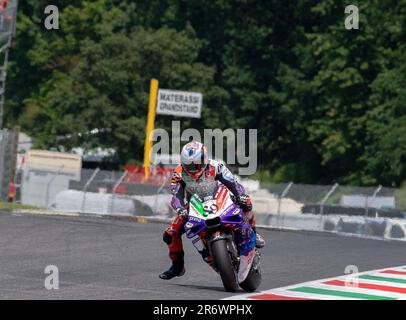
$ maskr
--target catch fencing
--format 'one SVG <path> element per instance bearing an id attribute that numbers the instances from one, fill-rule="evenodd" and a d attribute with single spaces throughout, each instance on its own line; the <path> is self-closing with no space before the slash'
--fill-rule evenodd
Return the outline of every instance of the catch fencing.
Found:
<path id="1" fill-rule="evenodd" d="M 338 184 L 328 185 L 316 185 L 285 183 L 279 184 L 263 184 L 258 192 L 253 193 L 254 203 L 257 207 L 256 211 L 257 222 L 262 225 L 303 230 L 325 231 L 350 234 L 365 237 L 406 240 L 406 191 L 402 189 L 391 188 L 380 186 L 368 187 L 342 186 Z"/>
<path id="2" fill-rule="evenodd" d="M 403 219 L 406 208 L 406 202 L 404 198 L 406 192 L 399 189 L 379 186 L 369 187 L 343 186 L 338 184 L 330 185 L 317 185 L 286 183 L 278 184 L 265 184 L 261 185 L 262 190 L 266 190 L 270 194 L 263 194 L 264 198 L 269 196 L 277 200 L 278 206 L 271 206 L 268 211 L 275 213 L 282 214 L 293 211 L 299 211 L 304 214 L 317 214 L 324 215 L 339 214 L 363 216 L 398 217 Z"/>
<path id="3" fill-rule="evenodd" d="M 150 215 L 171 216 L 169 184 L 170 174 L 153 175 L 146 181 L 142 173 L 134 173 L 126 171 L 109 171 L 97 169 L 82 169 L 80 179 L 70 179 L 66 188 L 51 196 L 50 195 L 55 188 L 59 189 L 60 182 L 58 182 L 63 175 L 57 172 L 43 177 L 43 184 L 36 181 L 34 187 L 36 192 L 31 192 L 30 200 L 28 203 L 23 199 L 22 203 L 28 205 L 32 205 L 53 210 L 72 212 L 106 215 Z M 42 172 L 30 169 L 32 175 L 41 177 Z M 22 184 L 22 189 L 27 190 L 26 185 L 31 182 L 23 179 Z"/>
<path id="4" fill-rule="evenodd" d="M 287 183 L 260 184 L 255 181 L 242 179 L 241 182 L 251 195 L 257 224 L 277 228 L 338 232 L 381 238 L 394 238 L 406 240 L 406 206 L 404 190 L 379 186 L 371 187 L 362 187 L 342 186 L 338 184 L 328 185 L 314 185 Z M 171 170 L 153 171 L 149 179 L 145 180 L 142 172 L 122 171 L 108 171 L 97 169 L 82 169 L 80 179 L 70 179 L 67 187 L 61 190 L 60 174 L 56 172 L 43 177 L 44 183 L 40 184 L 36 181 L 35 188 L 38 199 L 31 203 L 42 203 L 41 207 L 59 211 L 104 215 L 172 217 L 174 213 L 170 205 L 171 198 L 170 187 Z M 22 180 L 21 185 L 31 182 Z M 40 187 L 45 189 L 40 192 Z M 51 192 L 58 189 L 57 193 Z"/>

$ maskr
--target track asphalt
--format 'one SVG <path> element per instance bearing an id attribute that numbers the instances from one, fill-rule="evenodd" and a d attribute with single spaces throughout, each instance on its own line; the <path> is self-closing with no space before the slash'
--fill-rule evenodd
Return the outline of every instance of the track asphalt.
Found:
<path id="1" fill-rule="evenodd" d="M 166 269 L 170 264 L 166 247 L 162 240 L 162 232 L 166 226 L 161 223 L 148 223 L 142 224 L 135 221 L 105 218 L 50 216 L 0 212 L 0 299 L 201 299 L 220 299 L 233 296 L 223 290 L 220 278 L 201 259 L 190 242 L 184 238 L 186 270 L 185 276 L 166 281 L 158 279 L 158 274 Z M 262 262 L 263 282 L 258 290 L 265 290 L 292 285 L 297 283 L 343 275 L 347 265 L 357 265 L 359 272 L 395 266 L 406 265 L 405 243 L 345 237 L 332 234 L 290 231 L 276 231 L 261 229 L 261 233 L 268 243 L 262 251 Z M 59 290 L 45 290 L 44 281 L 47 276 L 44 272 L 47 265 L 57 265 L 59 272 Z"/>

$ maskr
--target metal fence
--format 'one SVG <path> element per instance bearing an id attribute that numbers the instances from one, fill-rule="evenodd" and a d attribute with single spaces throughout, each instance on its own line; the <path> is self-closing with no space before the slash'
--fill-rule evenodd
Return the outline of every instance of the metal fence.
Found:
<path id="1" fill-rule="evenodd" d="M 160 215 L 171 216 L 169 185 L 170 175 L 154 175 L 146 182 L 142 173 L 133 173 L 126 171 L 109 171 L 98 169 L 82 169 L 80 180 L 72 179 L 61 173 L 40 171 L 31 169 L 29 173 L 23 171 L 21 184 L 22 194 L 20 202 L 24 204 L 55 210 L 106 215 L 116 214 L 131 215 Z M 66 184 L 65 188 L 61 187 Z"/>
<path id="2" fill-rule="evenodd" d="M 288 228 L 318 231 L 329 231 L 352 234 L 365 237 L 406 240 L 406 190 L 379 186 L 367 187 L 342 186 L 338 184 L 324 186 L 288 183 L 262 184 L 259 193 L 253 192 L 254 206 L 257 206 L 256 218 L 259 224 L 281 228 Z"/>
<path id="3" fill-rule="evenodd" d="M 335 185 L 312 185 L 289 183 L 260 184 L 244 179 L 240 181 L 245 185 L 252 198 L 255 216 L 258 224 L 278 228 L 291 228 L 304 230 L 344 232 L 383 238 L 400 238 L 406 240 L 406 195 L 404 190 L 379 186 L 373 187 L 358 187 Z M 170 181 L 170 170 L 160 174 L 153 173 L 149 180 L 145 180 L 143 174 L 126 171 L 108 171 L 96 169 L 82 169 L 80 179 L 75 179 L 57 172 L 31 171 L 18 174 L 21 178 L 21 202 L 58 211 L 104 215 L 149 216 L 172 217 L 174 213 L 170 206 L 171 196 L 169 187 Z"/>
<path id="4" fill-rule="evenodd" d="M 170 214 L 170 192 L 169 188 L 170 178 L 170 171 L 163 174 L 154 174 L 146 181 L 142 173 L 134 173 L 127 171 L 106 171 L 98 169 L 82 169 L 80 179 L 75 180 L 58 172 L 52 172 L 48 174 L 44 171 L 36 171 L 34 176 L 41 180 L 23 178 L 21 185 L 32 183 L 34 190 L 30 192 L 38 199 L 26 204 L 36 204 L 41 207 L 82 212 L 101 212 L 105 214 L 132 212 L 136 214 Z M 403 218 L 406 211 L 406 202 L 402 190 L 380 186 L 372 187 L 358 187 L 334 185 L 316 185 L 289 183 L 260 184 L 253 190 L 248 189 L 253 199 L 255 214 L 274 214 L 281 217 L 291 214 L 333 215 L 338 214 L 354 216 Z M 64 188 L 60 178 L 68 179 Z"/>
<path id="5" fill-rule="evenodd" d="M 260 187 L 266 190 L 281 203 L 289 199 L 294 202 L 301 205 L 301 213 L 326 214 L 326 215 L 339 213 L 351 215 L 360 215 L 369 216 L 373 215 L 388 216 L 397 216 L 401 217 L 406 210 L 405 191 L 398 189 L 379 186 L 371 187 L 342 186 L 338 184 L 330 185 L 317 185 L 286 183 L 278 184 L 262 184 Z M 280 205 L 273 211 L 279 214 L 283 212 L 283 206 Z"/>

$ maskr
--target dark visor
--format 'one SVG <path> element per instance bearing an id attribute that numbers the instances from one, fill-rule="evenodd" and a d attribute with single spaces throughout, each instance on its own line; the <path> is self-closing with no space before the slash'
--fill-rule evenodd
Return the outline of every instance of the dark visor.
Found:
<path id="1" fill-rule="evenodd" d="M 189 164 L 182 164 L 183 168 L 188 171 L 193 173 L 194 172 L 200 171 L 202 168 L 203 167 L 202 164 L 199 164 L 191 163 Z"/>

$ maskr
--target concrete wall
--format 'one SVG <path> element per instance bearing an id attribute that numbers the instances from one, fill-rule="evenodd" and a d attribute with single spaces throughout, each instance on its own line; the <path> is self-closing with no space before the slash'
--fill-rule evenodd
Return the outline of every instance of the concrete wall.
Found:
<path id="1" fill-rule="evenodd" d="M 67 175 L 57 175 L 53 172 L 39 171 L 33 171 L 26 168 L 23 173 L 21 192 L 21 203 L 23 204 L 36 206 L 46 208 L 58 193 L 64 190 L 67 190 L 69 186 L 69 181 L 71 177 Z"/>

